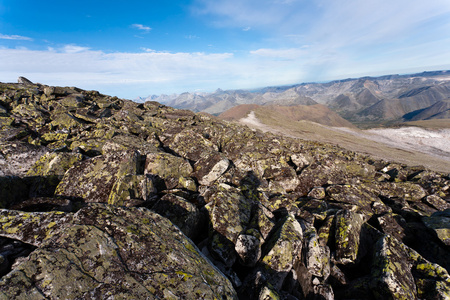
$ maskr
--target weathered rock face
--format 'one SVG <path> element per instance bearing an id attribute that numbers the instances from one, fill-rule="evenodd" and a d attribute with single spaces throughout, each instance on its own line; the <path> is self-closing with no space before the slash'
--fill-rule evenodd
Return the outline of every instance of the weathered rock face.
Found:
<path id="1" fill-rule="evenodd" d="M 60 153 L 56 152 L 48 153 L 40 157 L 40 158 L 32 167 L 28 169 L 27 176 L 53 176 L 51 175 L 60 176 L 64 176 L 65 172 L 76 163 L 83 160 L 83 155 L 79 153 L 68 153 L 62 152 Z"/>
<path id="2" fill-rule="evenodd" d="M 153 182 L 150 178 L 145 175 L 125 175 L 117 180 L 109 196 L 108 203 L 113 205 L 130 206 L 134 206 L 140 204 L 144 202 L 152 199 L 152 197 L 156 191 Z"/>
<path id="3" fill-rule="evenodd" d="M 36 239 L 35 243 L 38 249 L 31 253 L 27 259 L 5 276 L 0 283 L 0 297 L 13 298 L 62 298 L 67 299 L 120 297 L 145 299 L 184 298 L 210 299 L 215 298 L 232 299 L 237 297 L 231 284 L 198 250 L 194 244 L 166 219 L 144 208 L 127 208 L 97 204 L 93 204 L 81 209 L 76 214 L 34 213 L 15 213 L 14 220 L 21 220 L 22 224 L 15 227 L 10 226 L 2 231 L 3 235 L 12 238 L 19 238 L 11 229 L 15 228 L 33 239 L 30 227 L 40 224 L 44 226 L 34 228 L 34 232 L 38 237 L 46 235 L 41 239 Z M 13 216 L 2 210 L 3 215 L 10 220 Z"/>
<path id="4" fill-rule="evenodd" d="M 450 175 L 377 160 L 333 146 L 282 137 L 219 121 L 209 115 L 174 109 L 155 102 L 137 103 L 75 88 L 43 86 L 21 79 L 19 84 L 0 84 L 0 239 L 0 299 L 88 298 L 253 299 L 448 299 L 450 295 Z"/>
<path id="5" fill-rule="evenodd" d="M 446 211 L 438 212 L 434 213 L 431 217 L 425 217 L 422 219 L 426 227 L 432 230 L 435 235 L 436 235 L 441 242 L 447 246 L 450 246 L 450 210 L 444 210 Z"/>
<path id="6" fill-rule="evenodd" d="M 44 147 L 33 145 L 27 143 L 19 142 L 14 143 L 6 143 L 0 144 L 1 153 L 0 160 L 1 171 L 0 172 L 0 176 L 24 176 L 37 160 L 47 153 L 48 149 Z"/>
<path id="7" fill-rule="evenodd" d="M 277 289 L 280 289 L 284 281 L 285 276 L 290 272 L 299 257 L 299 253 L 301 253 L 302 241 L 303 236 L 301 226 L 295 218 L 291 215 L 289 215 L 282 224 L 280 228 L 268 242 L 267 244 L 268 252 L 262 259 L 262 264 L 269 268 L 268 282 Z"/>
<path id="8" fill-rule="evenodd" d="M 59 196 L 75 199 L 82 199 L 87 202 L 101 202 L 106 203 L 115 183 L 125 175 L 136 175 L 138 168 L 138 164 L 140 157 L 139 153 L 135 151 L 123 151 L 121 152 L 109 153 L 105 155 L 92 158 L 79 163 L 67 171 L 60 183 L 56 189 L 55 194 Z"/>
<path id="9" fill-rule="evenodd" d="M 407 258 L 407 253 L 402 249 L 401 245 L 396 244 L 396 240 L 388 236 L 385 236 L 378 241 L 375 246 L 375 257 L 373 262 L 375 271 L 373 274 L 372 289 L 378 298 L 413 299 L 417 299 L 417 289 L 415 286 L 414 278 L 411 272 L 412 264 Z"/>
<path id="10" fill-rule="evenodd" d="M 365 223 L 364 216 L 347 210 L 341 210 L 336 213 L 335 220 L 335 229 L 336 253 L 335 258 L 338 263 L 343 264 L 355 263 L 358 257 L 358 253 L 360 248 L 360 238 L 362 225 Z"/>

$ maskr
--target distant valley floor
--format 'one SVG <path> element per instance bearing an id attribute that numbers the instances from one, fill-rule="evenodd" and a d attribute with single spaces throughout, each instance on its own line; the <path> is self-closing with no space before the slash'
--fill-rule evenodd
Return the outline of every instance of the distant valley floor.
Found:
<path id="1" fill-rule="evenodd" d="M 245 124 L 252 128 L 303 139 L 335 144 L 352 151 L 366 153 L 374 157 L 390 161 L 395 161 L 409 165 L 422 165 L 432 170 L 446 173 L 450 172 L 450 128 L 445 128 L 448 121 L 444 123 L 444 126 L 430 126 L 434 129 L 418 127 L 416 125 L 427 126 L 427 124 L 410 124 L 415 127 L 386 128 L 380 129 L 361 130 L 353 128 L 339 127 L 330 127 L 307 121 L 284 122 L 280 125 L 279 119 L 270 117 L 266 115 L 258 115 L 258 111 L 252 111 L 245 117 L 240 119 L 239 123 Z"/>

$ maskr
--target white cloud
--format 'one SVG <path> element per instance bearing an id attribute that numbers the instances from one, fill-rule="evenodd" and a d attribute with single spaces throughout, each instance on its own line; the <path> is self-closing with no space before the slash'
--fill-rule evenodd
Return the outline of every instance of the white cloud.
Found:
<path id="1" fill-rule="evenodd" d="M 324 41 L 336 47 L 341 47 L 351 45 L 366 45 L 395 42 L 399 39 L 411 38 L 419 40 L 425 38 L 424 29 L 433 34 L 434 28 L 426 28 L 427 24 L 434 21 L 439 22 L 439 18 L 446 17 L 446 23 L 449 23 L 448 17 L 450 17 L 450 2 L 446 0 L 432 0 L 428 1 L 410 0 L 367 0 L 363 1 L 353 0 L 346 0 L 344 6 L 340 1 L 322 0 L 322 12 L 317 21 L 308 33 L 310 39 L 314 39 L 318 43 Z"/>
<path id="2" fill-rule="evenodd" d="M 91 48 L 79 46 L 71 44 L 70 45 L 66 45 L 62 48 L 63 52 L 68 53 L 78 53 L 87 51 Z"/>
<path id="3" fill-rule="evenodd" d="M 315 80 L 325 80 L 341 74 L 348 74 L 364 72 L 379 72 L 401 69 L 412 67 L 435 65 L 438 57 L 443 65 L 450 65 L 450 42 L 448 35 L 450 28 L 450 0 L 364 0 L 318 0 L 314 1 L 304 0 L 197 0 L 194 11 L 200 16 L 213 19 L 216 26 L 240 29 L 251 26 L 252 31 L 259 32 L 265 37 L 259 41 L 264 46 L 259 49 L 251 51 L 251 55 L 269 59 L 294 59 L 298 65 Z"/>
<path id="4" fill-rule="evenodd" d="M 246 31 L 252 30 L 251 29 L 251 27 L 247 26 L 248 27 L 245 27 L 241 30 Z"/>
<path id="5" fill-rule="evenodd" d="M 198 89 L 212 91 L 218 88 L 248 88 L 272 85 L 336 79 L 354 76 L 387 74 L 404 70 L 420 71 L 430 66 L 450 66 L 450 39 L 447 34 L 450 29 L 450 0 L 364 0 L 296 0 L 197 0 L 196 13 L 213 18 L 216 26 L 226 26 L 240 31 L 248 29 L 262 36 L 260 43 L 252 41 L 253 49 L 237 49 L 235 54 L 226 52 L 214 53 L 194 53 L 182 52 L 174 53 L 146 48 L 141 48 L 142 53 L 107 53 L 76 45 L 69 45 L 44 51 L 37 51 L 1 48 L 2 66 L 0 70 L 0 81 L 13 81 L 19 76 L 27 76 L 30 80 L 55 85 L 73 85 L 88 89 L 97 89 L 107 94 L 130 98 L 152 94 L 190 91 Z M 139 24 L 132 24 L 134 28 L 147 32 L 152 28 Z"/>
<path id="6" fill-rule="evenodd" d="M 405 56 L 403 49 L 387 54 L 397 60 L 395 68 L 382 57 L 363 64 L 357 61 L 348 60 L 344 54 L 331 50 L 316 51 L 315 47 L 277 49 L 262 48 L 251 51 L 247 55 L 237 56 L 232 53 L 214 53 L 210 54 L 199 52 L 190 53 L 186 52 L 171 53 L 158 51 L 148 48 L 142 48 L 143 53 L 108 53 L 90 50 L 84 47 L 70 45 L 60 48 L 40 51 L 0 48 L 0 57 L 2 57 L 2 67 L 0 71 L 0 82 L 14 82 L 18 76 L 24 76 L 35 82 L 52 85 L 75 86 L 86 89 L 94 89 L 106 94 L 132 99 L 136 97 L 154 94 L 190 91 L 201 89 L 210 92 L 220 87 L 224 89 L 261 87 L 271 85 L 291 84 L 307 81 L 328 80 L 361 75 L 378 75 L 387 74 L 381 70 L 410 70 L 413 66 L 412 61 L 421 60 L 425 63 L 420 66 L 440 65 L 446 59 L 446 55 L 440 54 L 438 44 L 431 43 L 418 47 L 411 55 Z M 431 60 L 420 54 L 427 48 L 435 49 Z"/>
<path id="7" fill-rule="evenodd" d="M 153 29 L 151 27 L 140 24 L 133 24 L 130 26 L 139 30 L 146 31 L 144 32 L 148 32 Z"/>
<path id="8" fill-rule="evenodd" d="M 276 31 L 283 28 L 285 24 L 294 25 L 304 24 L 309 18 L 308 7 L 312 6 L 312 1 L 308 0 L 217 0 L 213 1 L 205 0 L 196 0 L 192 9 L 195 14 L 206 16 L 213 16 L 213 22 L 216 26 L 242 28 L 250 27 L 254 29 L 258 28 L 263 30 Z"/>
<path id="9" fill-rule="evenodd" d="M 94 89 L 106 94 L 129 98 L 154 94 L 190 91 L 201 89 L 207 91 L 213 91 L 218 88 L 230 89 L 235 88 L 250 88 L 278 84 L 288 84 L 298 82 L 304 75 L 302 70 L 297 63 L 290 61 L 278 61 L 266 56 L 262 56 L 263 52 L 269 55 L 270 49 L 256 51 L 254 55 L 242 57 L 237 57 L 232 53 L 226 53 L 180 52 L 176 53 L 158 52 L 152 49 L 144 48 L 142 53 L 107 53 L 100 51 L 84 50 L 80 52 L 68 52 L 61 49 L 42 51 L 7 49 L 0 49 L 0 56 L 4 61 L 0 70 L 0 82 L 14 82 L 18 76 L 24 76 L 35 82 L 52 85 L 75 86 L 86 89 Z M 285 55 L 289 54 L 288 50 Z"/>
<path id="10" fill-rule="evenodd" d="M 14 49 L 21 50 L 28 50 L 28 48 L 23 46 L 19 46 Z"/>
<path id="11" fill-rule="evenodd" d="M 259 56 L 264 57 L 278 59 L 283 59 L 292 60 L 297 59 L 301 57 L 306 53 L 304 50 L 296 48 L 284 49 L 273 49 L 263 48 L 256 50 L 250 51 L 250 54 Z"/>
<path id="12" fill-rule="evenodd" d="M 32 38 L 18 35 L 8 35 L 0 34 L 0 39 L 13 40 L 20 40 L 33 41 L 33 39 Z"/>
<path id="13" fill-rule="evenodd" d="M 126 97 L 133 97 L 156 93 L 191 90 L 195 88 L 207 88 L 210 82 L 215 82 L 211 89 L 216 88 L 221 85 L 223 76 L 229 78 L 235 76 L 234 63 L 229 61 L 234 57 L 231 53 L 206 54 L 202 53 L 178 53 L 158 52 L 147 49 L 148 53 L 108 53 L 83 49 L 83 51 L 68 51 L 67 45 L 64 51 L 52 49 L 45 51 L 19 50 L 13 49 L 0 49 L 0 55 L 3 61 L 0 71 L 0 81 L 12 82 L 19 76 L 27 76 L 30 80 L 46 84 L 78 86 L 82 88 L 101 90 L 106 93 Z M 77 48 L 71 46 L 72 50 Z"/>
<path id="14" fill-rule="evenodd" d="M 367 0 L 363 1 L 357 0 L 318 0 L 314 1 L 304 0 L 218 0 L 214 1 L 202 0 L 197 0 L 193 10 L 200 15 L 212 16 L 215 20 L 214 24 L 229 27 L 250 27 L 274 34 L 295 35 L 302 35 L 312 39 L 337 40 L 344 37 L 345 42 L 351 41 L 370 40 L 378 39 L 404 33 L 414 34 L 413 30 L 436 18 L 442 17 L 445 22 L 449 23 L 450 1 L 446 0 L 431 0 L 427 1 L 419 0 Z"/>
<path id="15" fill-rule="evenodd" d="M 149 48 L 141 47 L 141 50 L 146 52 L 155 53 L 156 51 L 156 50 Z"/>

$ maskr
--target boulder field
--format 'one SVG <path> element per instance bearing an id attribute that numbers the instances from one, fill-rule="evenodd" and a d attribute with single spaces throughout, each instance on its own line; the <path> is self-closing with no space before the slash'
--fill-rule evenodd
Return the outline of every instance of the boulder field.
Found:
<path id="1" fill-rule="evenodd" d="M 138 103 L 72 87 L 55 87 L 39 84 L 20 78 L 18 84 L 0 82 L 0 299 L 360 299 L 450 299 L 450 175 L 386 161 L 382 161 L 332 145 L 300 140 L 257 131 L 204 114 L 175 109 L 153 102 Z"/>

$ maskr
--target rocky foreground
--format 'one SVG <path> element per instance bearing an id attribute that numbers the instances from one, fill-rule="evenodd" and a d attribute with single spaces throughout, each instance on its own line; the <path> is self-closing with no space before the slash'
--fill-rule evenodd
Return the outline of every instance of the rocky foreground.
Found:
<path id="1" fill-rule="evenodd" d="M 333 146 L 266 134 L 233 124 L 220 121 L 208 115 L 170 108 L 155 102 L 137 103 L 71 87 L 53 87 L 32 83 L 21 77 L 18 84 L 0 84 L 0 253 L 0 299 L 311 299 L 450 299 L 450 176 L 419 168 L 377 160 Z"/>

